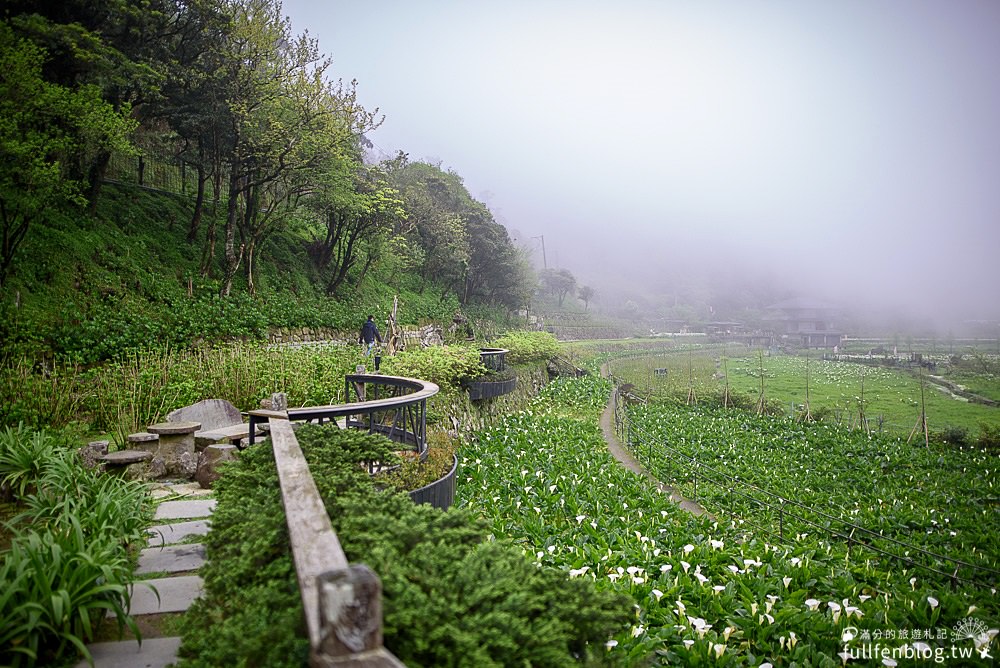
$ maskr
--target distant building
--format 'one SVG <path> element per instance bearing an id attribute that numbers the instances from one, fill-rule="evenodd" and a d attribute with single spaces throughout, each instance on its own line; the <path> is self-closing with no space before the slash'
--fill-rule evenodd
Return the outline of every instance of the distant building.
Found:
<path id="1" fill-rule="evenodd" d="M 834 324 L 839 309 L 831 304 L 818 300 L 806 298 L 793 298 L 776 303 L 767 307 L 768 314 L 767 319 L 772 326 L 776 343 L 780 346 L 783 342 L 791 345 L 806 348 L 832 348 L 841 344 L 842 332 L 838 331 Z"/>
<path id="2" fill-rule="evenodd" d="M 705 323 L 705 333 L 711 336 L 716 335 L 722 335 L 741 334 L 745 332 L 745 328 L 743 322 L 731 321 L 714 321 Z"/>

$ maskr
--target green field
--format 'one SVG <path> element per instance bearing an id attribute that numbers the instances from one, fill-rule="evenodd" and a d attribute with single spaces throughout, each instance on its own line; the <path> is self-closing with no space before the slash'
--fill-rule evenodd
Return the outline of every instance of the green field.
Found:
<path id="1" fill-rule="evenodd" d="M 662 352 L 639 358 L 611 360 L 610 369 L 616 376 L 635 385 L 640 391 L 657 396 L 686 396 L 692 388 L 696 396 L 716 395 L 728 385 L 731 392 L 758 399 L 763 384 L 765 398 L 790 414 L 801 411 L 808 400 L 811 414 L 827 416 L 828 421 L 851 425 L 859 424 L 862 412 L 872 429 L 910 431 L 918 423 L 921 412 L 921 393 L 930 430 L 937 431 L 955 427 L 975 432 L 984 424 L 994 428 L 1000 427 L 1000 409 L 967 401 L 909 371 L 792 356 L 748 355 L 746 349 L 716 347 L 690 351 Z M 988 396 L 996 391 L 996 379 L 990 375 L 965 372 L 966 386 Z M 935 373 L 948 376 L 948 368 L 939 366 Z"/>

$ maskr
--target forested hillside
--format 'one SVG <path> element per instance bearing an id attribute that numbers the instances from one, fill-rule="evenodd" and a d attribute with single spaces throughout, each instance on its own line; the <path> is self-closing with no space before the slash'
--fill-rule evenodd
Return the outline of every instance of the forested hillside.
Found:
<path id="1" fill-rule="evenodd" d="M 269 328 L 303 326 L 354 329 L 362 312 L 387 312 L 394 294 L 402 295 L 401 320 L 449 319 L 456 309 L 485 308 L 500 314 L 527 303 L 536 282 L 529 263 L 485 205 L 470 196 L 460 176 L 437 165 L 409 161 L 405 153 L 375 165 L 365 157 L 366 135 L 381 123 L 381 112 L 359 106 L 355 84 L 334 79 L 330 60 L 307 35 L 295 35 L 277 0 L 156 0 L 138 5 L 120 0 L 52 3 L 8 2 L 0 23 L 0 218 L 0 299 L 6 348 L 69 355 L 85 361 L 109 357 L 124 349 L 157 343 L 187 344 L 202 339 L 264 336 Z"/>

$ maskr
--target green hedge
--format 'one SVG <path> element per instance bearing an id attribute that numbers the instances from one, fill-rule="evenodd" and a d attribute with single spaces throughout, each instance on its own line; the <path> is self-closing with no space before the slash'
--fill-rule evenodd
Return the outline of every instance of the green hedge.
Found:
<path id="1" fill-rule="evenodd" d="M 545 360 L 557 354 L 559 350 L 558 340 L 549 332 L 537 332 L 515 331 L 506 334 L 493 342 L 492 346 L 508 349 L 507 361 L 514 364 Z"/>
<path id="2" fill-rule="evenodd" d="M 391 461 L 393 444 L 380 436 L 307 425 L 296 432 L 348 559 L 368 564 L 383 578 L 384 644 L 409 666 L 577 666 L 603 656 L 605 639 L 625 626 L 632 612 L 627 598 L 597 591 L 590 581 L 568 579 L 562 571 L 538 568 L 513 547 L 488 541 L 485 525 L 467 512 L 414 505 L 405 494 L 378 491 L 359 463 L 372 459 Z M 255 665 L 305 666 L 308 649 L 275 468 L 269 447 L 252 448 L 228 468 L 216 487 L 218 502 L 207 544 L 209 563 L 202 569 L 206 593 L 185 616 L 181 666 Z"/>

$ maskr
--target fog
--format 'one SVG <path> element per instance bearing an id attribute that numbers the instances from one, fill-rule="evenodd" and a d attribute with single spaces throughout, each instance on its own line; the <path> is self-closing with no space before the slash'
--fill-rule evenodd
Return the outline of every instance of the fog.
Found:
<path id="1" fill-rule="evenodd" d="M 294 31 L 308 30 L 334 59 L 334 76 L 358 80 L 361 103 L 382 109 L 386 122 L 369 137 L 386 155 L 399 150 L 455 170 L 480 199 L 537 254 L 543 236 L 548 266 L 564 267 L 598 290 L 603 308 L 632 297 L 655 301 L 687 291 L 716 302 L 727 284 L 763 299 L 791 294 L 832 299 L 840 303 L 942 324 L 967 318 L 1000 318 L 1000 76 L 1000 2 L 906 0 L 818 2 L 615 2 L 314 2 L 285 0 Z"/>

